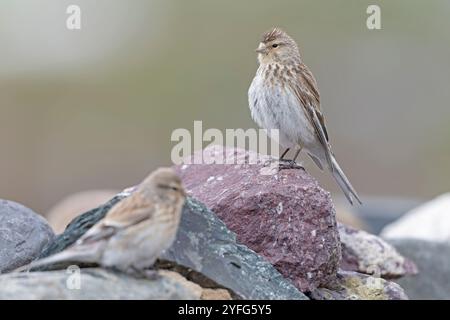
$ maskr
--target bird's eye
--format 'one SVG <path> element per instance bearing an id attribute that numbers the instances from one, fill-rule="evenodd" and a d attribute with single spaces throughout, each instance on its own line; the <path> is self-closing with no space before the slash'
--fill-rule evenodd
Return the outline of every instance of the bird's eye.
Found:
<path id="1" fill-rule="evenodd" d="M 170 185 L 159 184 L 158 187 L 163 189 L 167 189 L 175 191 L 179 191 L 180 189 L 178 187 Z"/>
<path id="2" fill-rule="evenodd" d="M 278 46 L 278 44 L 273 44 L 272 46 L 273 48 L 277 48 Z"/>

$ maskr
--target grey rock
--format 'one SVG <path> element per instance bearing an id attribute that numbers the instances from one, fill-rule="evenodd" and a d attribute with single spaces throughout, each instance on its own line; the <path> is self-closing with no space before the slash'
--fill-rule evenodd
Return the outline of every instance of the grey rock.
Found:
<path id="1" fill-rule="evenodd" d="M 319 300 L 407 300 L 408 298 L 403 289 L 396 283 L 384 279 L 350 271 L 339 271 L 335 282 L 329 284 L 325 287 L 322 287 L 312 291 L 310 295 L 312 299 Z"/>
<path id="2" fill-rule="evenodd" d="M 342 250 L 341 269 L 348 271 L 354 271 L 367 274 L 374 275 L 385 278 L 397 278 L 409 274 L 417 274 L 417 268 L 413 262 L 399 254 L 397 250 L 391 245 L 379 237 L 368 233 L 364 231 L 355 229 L 338 223 L 338 228 L 342 246 Z"/>
<path id="3" fill-rule="evenodd" d="M 163 259 L 192 269 L 223 287 L 228 289 L 237 296 L 247 299 L 308 299 L 300 292 L 287 280 L 268 262 L 249 248 L 236 242 L 236 235 L 232 232 L 219 220 L 215 214 L 198 201 L 189 198 L 184 207 L 179 230 L 173 246 L 163 255 Z M 103 206 L 88 212 L 73 220 L 64 233 L 59 236 L 44 250 L 42 257 L 50 255 L 62 250 L 74 242 L 96 222 L 101 219 L 112 206 L 126 196 L 125 192 L 120 194 Z M 199 282 L 198 277 L 195 282 Z"/>
<path id="4" fill-rule="evenodd" d="M 388 239 L 387 241 L 393 245 L 401 254 L 415 262 L 420 272 L 416 275 L 406 276 L 395 281 L 401 285 L 411 299 L 450 299 L 450 244 L 414 239 Z"/>
<path id="5" fill-rule="evenodd" d="M 53 231 L 44 218 L 22 205 L 12 201 L 4 200 L 0 200 L 0 273 L 7 272 L 23 265 L 35 259 L 46 245 L 53 239 L 54 235 Z"/>
<path id="6" fill-rule="evenodd" d="M 65 272 L 67 270 L 23 273 L 12 273 L 0 275 L 0 300 L 6 300 L 15 299 L 32 300 L 73 300 L 94 299 L 101 300 L 105 299 L 114 300 L 140 299 L 144 300 L 155 299 L 199 299 L 201 294 L 200 288 L 189 284 L 189 282 L 163 273 L 156 280 L 137 279 L 121 273 L 117 273 L 101 269 L 81 269 L 79 282 L 73 278 L 77 274 Z"/>

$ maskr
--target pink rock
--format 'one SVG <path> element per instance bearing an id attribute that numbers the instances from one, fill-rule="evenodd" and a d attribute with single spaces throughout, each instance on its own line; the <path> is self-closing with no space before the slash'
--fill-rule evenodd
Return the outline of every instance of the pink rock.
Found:
<path id="1" fill-rule="evenodd" d="M 335 213 L 329 193 L 321 188 L 316 180 L 303 169 L 286 169 L 268 174 L 264 162 L 267 158 L 263 157 L 259 164 L 186 164 L 177 166 L 176 169 L 190 195 L 200 200 L 220 217 L 231 230 L 237 234 L 237 240 L 261 255 L 274 265 L 284 276 L 288 278 L 302 291 L 310 291 L 335 279 L 341 254 L 341 247 L 335 219 Z M 255 159 L 257 153 L 227 148 L 224 153 L 227 159 L 235 155 L 240 159 Z M 203 153 L 203 161 L 208 162 L 222 151 L 222 147 L 215 146 L 205 149 Z M 201 151 L 193 155 L 192 160 L 201 156 Z"/>
<path id="2" fill-rule="evenodd" d="M 338 228 L 342 245 L 342 250 L 341 269 L 348 271 L 355 271 L 361 273 L 373 275 L 389 279 L 396 278 L 406 275 L 413 275 L 418 273 L 417 267 L 413 262 L 399 254 L 397 250 L 391 245 L 379 237 L 368 233 L 342 224 L 338 224 Z"/>

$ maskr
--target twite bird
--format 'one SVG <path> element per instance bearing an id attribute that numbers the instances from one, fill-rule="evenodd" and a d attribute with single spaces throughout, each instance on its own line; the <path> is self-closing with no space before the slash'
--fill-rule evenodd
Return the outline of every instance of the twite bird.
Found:
<path id="1" fill-rule="evenodd" d="M 180 179 L 171 168 L 160 168 L 149 175 L 137 188 L 133 194 L 114 205 L 106 216 L 85 233 L 77 242 L 63 251 L 52 256 L 31 263 L 15 271 L 21 271 L 62 262 L 97 264 L 105 268 L 110 268 L 141 277 L 156 275 L 152 271 L 146 269 L 152 266 L 162 251 L 169 248 L 174 241 L 180 220 L 183 205 L 185 201 L 186 195 Z"/>
<path id="2" fill-rule="evenodd" d="M 252 118 L 262 129 L 278 129 L 280 145 L 285 148 L 280 160 L 285 161 L 284 157 L 291 148 L 297 148 L 294 158 L 290 162 L 293 166 L 301 150 L 305 150 L 320 169 L 327 168 L 332 174 L 348 200 L 353 205 L 353 197 L 361 204 L 359 197 L 337 162 L 331 148 L 323 114 L 320 109 L 320 98 L 317 83 L 312 73 L 303 62 L 296 42 L 282 30 L 277 27 L 263 34 L 260 44 L 256 51 L 258 55 L 259 67 L 249 89 L 248 96 Z"/>

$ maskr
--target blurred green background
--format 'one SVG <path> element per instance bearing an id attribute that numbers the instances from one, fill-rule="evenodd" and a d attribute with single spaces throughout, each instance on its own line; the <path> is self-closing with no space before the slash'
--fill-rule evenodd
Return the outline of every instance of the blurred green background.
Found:
<path id="1" fill-rule="evenodd" d="M 150 0 L 84 0 L 2 0 L 0 6 L 0 198 L 18 201 L 42 213 L 66 195 L 80 190 L 100 188 L 123 188 L 138 182 L 150 171 L 158 166 L 170 164 L 171 132 L 177 128 L 193 129 L 193 120 L 203 120 L 203 128 L 245 128 L 254 127 L 247 104 L 247 90 L 257 68 L 255 49 L 261 33 L 273 26 L 283 27 L 298 41 L 305 63 L 312 69 L 319 83 L 325 115 L 337 158 L 360 194 L 415 197 L 425 199 L 449 190 L 450 170 L 450 0 L 419 1 L 407 0 L 385 1 L 341 0 L 276 1 Z M 82 29 L 74 32 L 66 29 L 66 7 L 75 3 L 82 8 Z M 371 31 L 366 28 L 366 9 L 369 4 L 381 5 L 382 30 Z M 339 190 L 328 175 L 320 173 L 307 161 L 307 166 L 325 188 L 334 191 Z"/>

